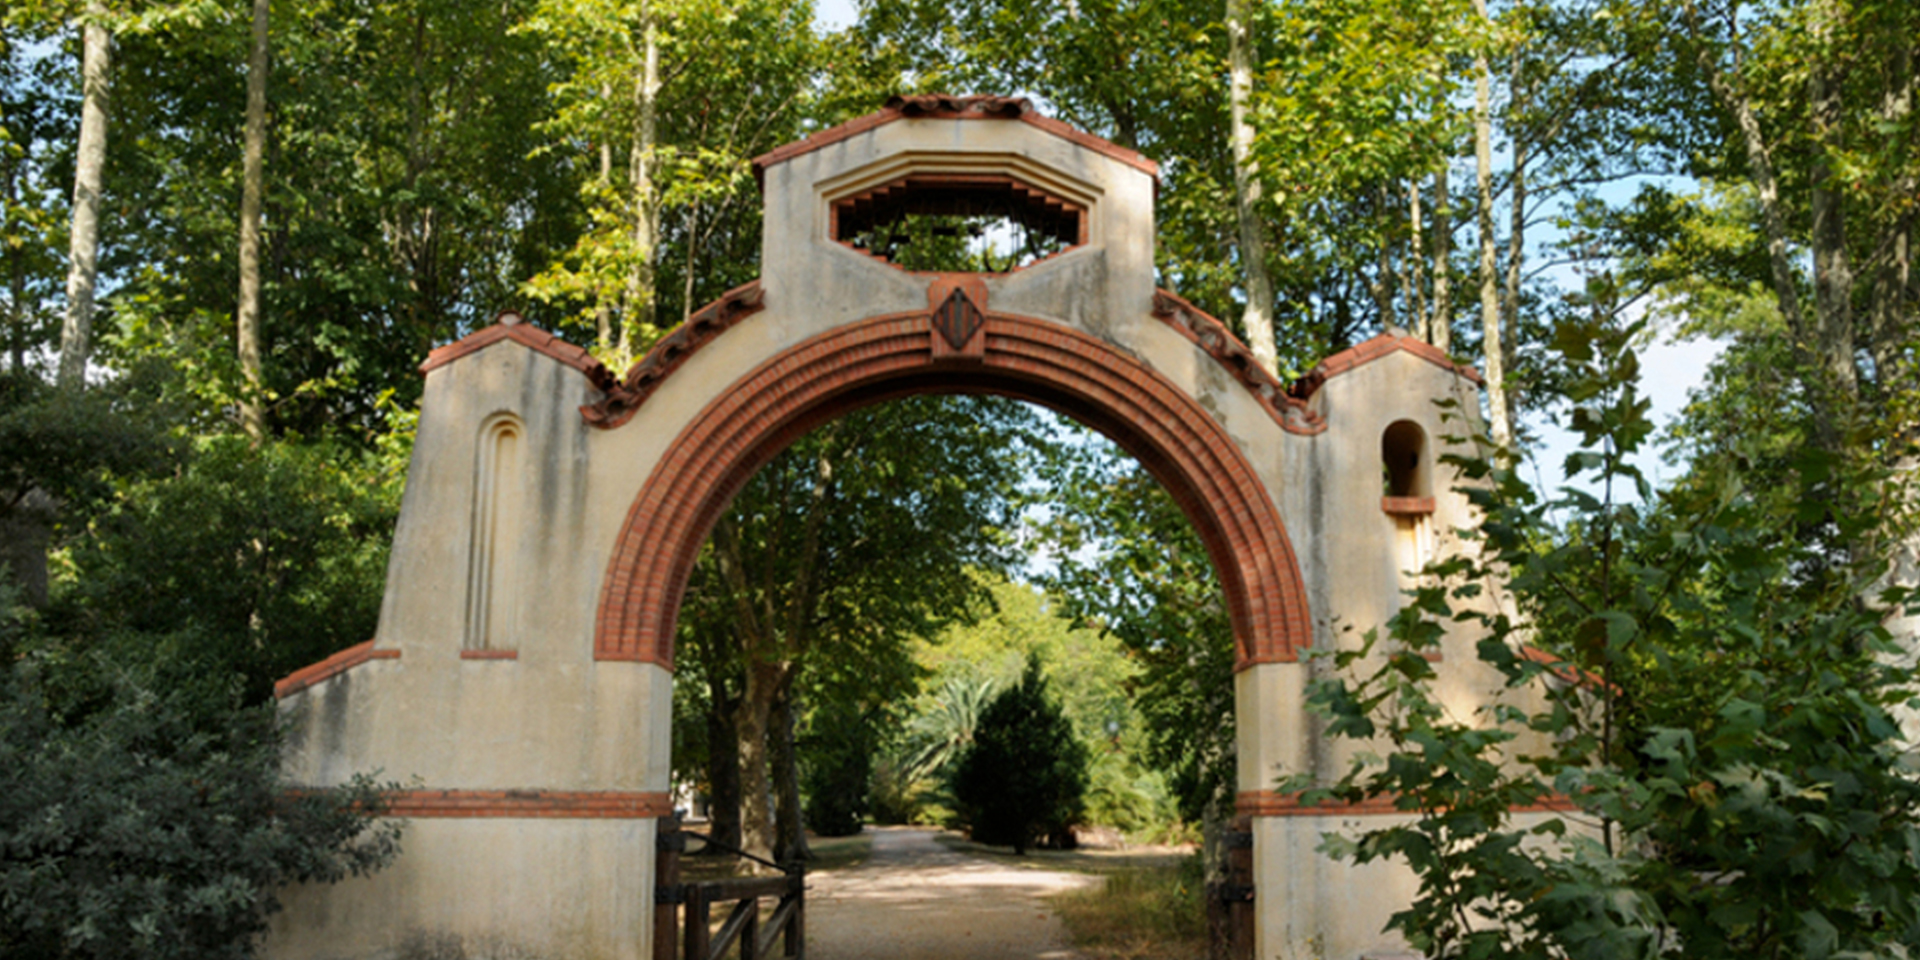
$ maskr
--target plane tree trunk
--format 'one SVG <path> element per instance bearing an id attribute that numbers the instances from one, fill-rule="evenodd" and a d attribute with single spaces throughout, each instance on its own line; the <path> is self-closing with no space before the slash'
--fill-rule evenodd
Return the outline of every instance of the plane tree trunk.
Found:
<path id="1" fill-rule="evenodd" d="M 76 154 L 66 309 L 63 323 L 57 383 L 64 388 L 83 388 L 90 349 L 97 272 L 98 228 L 106 151 L 112 39 L 106 23 L 107 11 L 104 0 L 88 0 L 82 27 L 82 118 Z"/>

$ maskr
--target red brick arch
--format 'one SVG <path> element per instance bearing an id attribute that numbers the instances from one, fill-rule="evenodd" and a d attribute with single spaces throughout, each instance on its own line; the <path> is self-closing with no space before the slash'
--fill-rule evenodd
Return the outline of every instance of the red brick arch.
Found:
<path id="1" fill-rule="evenodd" d="M 1141 461 L 1179 503 L 1207 546 L 1228 601 L 1241 665 L 1291 660 L 1310 643 L 1310 622 L 1299 566 L 1273 499 L 1230 437 L 1196 401 L 1157 372 L 1098 339 L 1047 321 L 997 313 L 986 313 L 983 327 L 960 350 L 950 349 L 926 312 L 872 318 L 835 329 L 786 350 L 744 377 L 706 407 L 673 442 L 633 502 L 608 565 L 596 624 L 595 659 L 652 662 L 671 668 L 676 617 L 697 551 L 736 491 L 768 460 L 811 429 L 861 406 L 921 393 L 990 393 L 1043 404 L 1104 433 Z"/>

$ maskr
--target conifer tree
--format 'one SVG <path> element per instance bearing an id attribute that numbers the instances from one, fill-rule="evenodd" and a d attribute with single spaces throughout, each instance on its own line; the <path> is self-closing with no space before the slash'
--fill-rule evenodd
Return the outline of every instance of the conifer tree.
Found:
<path id="1" fill-rule="evenodd" d="M 1038 657 L 1031 654 L 1021 682 L 997 696 L 982 713 L 972 744 L 956 763 L 952 789 L 974 840 L 988 844 L 1012 846 L 1019 855 L 1041 838 L 1065 846 L 1069 828 L 1080 818 L 1088 776 L 1088 754 L 1085 746 L 1075 737 L 1071 722 L 1048 693 Z"/>

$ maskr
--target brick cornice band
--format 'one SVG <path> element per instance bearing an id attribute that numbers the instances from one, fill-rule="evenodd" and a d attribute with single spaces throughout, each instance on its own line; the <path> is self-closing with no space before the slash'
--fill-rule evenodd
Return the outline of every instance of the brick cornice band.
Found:
<path id="1" fill-rule="evenodd" d="M 1152 316 L 1168 325 L 1208 354 L 1247 388 L 1282 428 L 1291 433 L 1309 436 L 1324 432 L 1327 428 L 1325 420 L 1258 363 L 1249 348 L 1235 336 L 1225 324 L 1170 291 L 1162 289 L 1154 292 Z"/>
<path id="2" fill-rule="evenodd" d="M 501 314 L 495 323 L 459 340 L 431 351 L 418 368 L 422 375 L 502 341 L 516 342 L 594 377 L 602 365 L 586 351 L 553 334 L 527 324 L 519 314 L 509 311 Z"/>
<path id="3" fill-rule="evenodd" d="M 386 816 L 398 818 L 541 818 L 588 819 L 652 819 L 672 813 L 671 795 L 658 791 L 594 791 L 415 789 L 386 792 Z"/>
<path id="4" fill-rule="evenodd" d="M 694 313 L 660 340 L 621 377 L 617 378 L 603 367 L 588 371 L 590 380 L 604 393 L 600 401 L 580 407 L 585 422 L 600 428 L 618 427 L 628 421 L 659 385 L 703 347 L 747 317 L 764 308 L 764 301 L 759 280 L 755 279 L 732 289 Z"/>
<path id="5" fill-rule="evenodd" d="M 369 640 L 335 654 L 319 662 L 300 669 L 276 682 L 274 688 L 275 699 L 283 699 L 340 674 L 370 660 L 399 658 L 401 651 L 389 649 L 375 649 L 373 640 Z"/>
<path id="6" fill-rule="evenodd" d="M 805 432 L 852 409 L 912 394 L 951 392 L 995 393 L 1047 405 L 1104 433 L 1142 462 L 1180 505 L 1207 546 L 1227 599 L 1236 637 L 1238 666 L 1293 660 L 1312 640 L 1300 568 L 1275 503 L 1230 435 L 1192 398 L 1156 371 L 1092 337 L 1050 322 L 988 311 L 983 356 L 936 358 L 929 312 L 874 317 L 816 336 L 777 355 L 719 394 L 673 442 L 634 500 L 608 563 L 596 625 L 595 658 L 673 665 L 672 639 L 679 606 L 697 551 L 731 497 L 760 466 Z"/>
<path id="7" fill-rule="evenodd" d="M 1397 796 L 1389 795 L 1372 797 L 1352 803 L 1333 801 L 1317 804 L 1302 804 L 1296 794 L 1267 790 L 1239 792 L 1236 797 L 1236 813 L 1257 817 L 1350 816 L 1416 816 L 1420 811 L 1400 809 Z M 1576 812 L 1578 807 L 1569 798 L 1557 794 L 1535 804 L 1510 807 L 1510 813 Z"/>

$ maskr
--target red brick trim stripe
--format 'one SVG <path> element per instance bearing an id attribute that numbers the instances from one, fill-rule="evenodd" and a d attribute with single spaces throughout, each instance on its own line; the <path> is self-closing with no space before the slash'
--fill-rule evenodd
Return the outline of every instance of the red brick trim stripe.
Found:
<path id="1" fill-rule="evenodd" d="M 501 313 L 495 323 L 464 338 L 431 351 L 418 369 L 423 375 L 494 344 L 509 340 L 520 344 L 593 376 L 596 370 L 605 369 L 587 351 L 566 341 L 551 333 L 532 326 L 511 311 Z"/>
<path id="2" fill-rule="evenodd" d="M 515 649 L 463 649 L 458 653 L 461 660 L 517 660 L 519 652 Z"/>
<path id="3" fill-rule="evenodd" d="M 1398 797 L 1391 795 L 1371 797 L 1355 803 L 1332 801 L 1319 804 L 1302 804 L 1296 795 L 1268 790 L 1238 792 L 1236 799 L 1236 813 L 1260 817 L 1417 815 L 1418 811 L 1398 808 Z M 1578 812 L 1578 808 L 1569 797 L 1556 794 L 1539 803 L 1510 807 L 1510 813 Z"/>
<path id="4" fill-rule="evenodd" d="M 445 790 L 417 789 L 388 792 L 386 816 L 412 818 L 482 818 L 651 819 L 672 813 L 672 800 L 666 792 L 616 791 L 478 790 Z"/>
<path id="5" fill-rule="evenodd" d="M 1485 382 L 1481 374 L 1470 366 L 1456 363 L 1437 347 L 1411 336 L 1400 336 L 1384 333 L 1324 359 L 1292 386 L 1291 392 L 1303 400 L 1311 396 L 1325 381 L 1369 363 L 1396 351 L 1405 351 L 1483 387 Z"/>
<path id="6" fill-rule="evenodd" d="M 374 649 L 374 641 L 370 640 L 339 652 L 321 661 L 302 668 L 277 681 L 274 688 L 275 699 L 283 699 L 340 674 L 370 660 L 400 658 L 400 651 L 389 649 Z"/>
<path id="7" fill-rule="evenodd" d="M 1050 134 L 1138 169 L 1157 179 L 1158 165 L 1143 155 L 1073 127 L 1061 121 L 1042 116 L 1025 99 L 983 96 L 926 95 L 911 97 L 893 97 L 882 109 L 777 148 L 752 160 L 756 180 L 764 181 L 765 169 L 791 159 L 849 139 L 895 121 L 910 119 L 982 120 L 1009 120 L 1027 123 Z"/>
<path id="8" fill-rule="evenodd" d="M 1312 639 L 1300 568 L 1274 501 L 1234 441 L 1203 407 L 1163 376 L 1100 340 L 1055 323 L 987 311 L 983 356 L 935 359 L 928 312 L 873 317 L 818 335 L 777 355 L 721 392 L 671 444 L 634 500 L 607 566 L 596 626 L 595 659 L 672 665 L 674 624 L 697 550 L 731 497 L 752 473 L 807 430 L 858 407 L 922 392 L 999 393 L 1047 405 L 1107 434 L 1141 461 L 1180 504 L 1209 549 L 1231 612 L 1241 669 L 1254 663 L 1291 661 Z"/>

